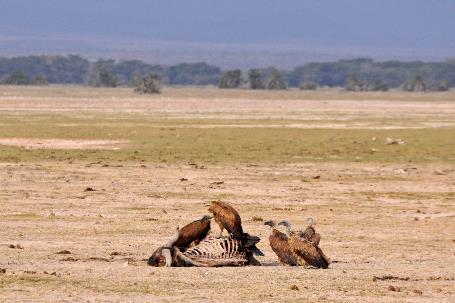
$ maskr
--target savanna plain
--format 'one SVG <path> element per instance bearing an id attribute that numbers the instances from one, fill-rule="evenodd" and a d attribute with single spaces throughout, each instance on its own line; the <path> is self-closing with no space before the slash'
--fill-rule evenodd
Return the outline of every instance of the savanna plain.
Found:
<path id="1" fill-rule="evenodd" d="M 455 92 L 435 93 L 352 93 L 336 90 L 305 92 L 294 90 L 272 92 L 207 88 L 165 88 L 161 95 L 139 95 L 126 88 L 109 89 L 63 86 L 21 88 L 1 86 L 0 95 L 0 302 L 11 302 L 455 302 Z M 258 259 L 264 266 L 229 268 L 156 268 L 147 266 L 146 261 L 155 248 L 167 240 L 178 225 L 182 226 L 207 213 L 210 200 L 228 201 L 240 212 L 244 229 L 262 239 L 258 246 L 266 254 Z M 265 219 L 288 220 L 296 227 L 305 228 L 308 216 L 317 219 L 316 229 L 322 236 L 320 246 L 333 262 L 327 270 L 280 266 L 269 244 Z"/>

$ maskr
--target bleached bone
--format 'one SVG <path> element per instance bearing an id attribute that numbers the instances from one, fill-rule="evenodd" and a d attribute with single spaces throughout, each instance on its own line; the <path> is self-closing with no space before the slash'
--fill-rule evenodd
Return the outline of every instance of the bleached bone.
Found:
<path id="1" fill-rule="evenodd" d="M 229 266 L 241 266 L 246 264 L 248 260 L 245 253 L 239 250 L 240 247 L 238 241 L 231 238 L 226 237 L 222 238 L 219 238 L 207 240 L 202 242 L 198 245 L 183 252 L 176 250 L 174 258 L 175 262 L 173 265 L 178 266 L 197 266 L 206 267 Z"/>

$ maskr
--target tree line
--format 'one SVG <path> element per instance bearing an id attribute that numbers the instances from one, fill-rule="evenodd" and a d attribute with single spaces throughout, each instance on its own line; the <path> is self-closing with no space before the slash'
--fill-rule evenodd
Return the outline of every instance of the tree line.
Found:
<path id="1" fill-rule="evenodd" d="M 157 88 L 162 85 L 215 85 L 221 88 L 282 89 L 289 87 L 299 87 L 305 90 L 314 90 L 321 86 L 334 87 L 344 87 L 348 90 L 355 91 L 381 91 L 400 87 L 408 91 L 445 90 L 455 86 L 455 60 L 448 60 L 444 62 L 427 62 L 415 61 L 411 62 L 391 61 L 377 62 L 371 59 L 363 58 L 333 62 L 321 62 L 309 63 L 298 66 L 291 70 L 281 70 L 272 67 L 266 68 L 251 69 L 247 71 L 235 70 L 223 70 L 218 67 L 203 62 L 197 63 L 185 63 L 169 66 L 151 64 L 138 60 L 117 60 L 102 59 L 92 62 L 77 55 L 44 55 L 40 56 L 26 56 L 7 58 L 0 58 L 0 83 L 14 85 L 44 85 L 49 83 L 74 84 L 108 87 L 125 86 L 136 87 L 138 91 L 150 89 L 145 87 L 153 83 Z"/>

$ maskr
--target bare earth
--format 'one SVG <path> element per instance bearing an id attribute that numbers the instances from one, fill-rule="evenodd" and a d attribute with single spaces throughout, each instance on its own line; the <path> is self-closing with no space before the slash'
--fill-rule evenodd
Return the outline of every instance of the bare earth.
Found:
<path id="1" fill-rule="evenodd" d="M 75 160 L 71 162 L 0 163 L 0 302 L 387 302 L 455 302 L 455 165 L 450 163 L 300 163 L 285 165 L 191 165 L 171 163 L 129 163 L 110 165 Z M 107 106 L 106 95 L 99 98 L 75 95 L 60 98 L 16 94 L 6 88 L 0 96 L 0 111 L 69 111 L 74 113 L 111 110 L 161 115 L 165 111 L 170 115 L 194 119 L 201 117 L 292 117 L 304 120 L 311 115 L 323 121 L 325 117 L 386 117 L 390 116 L 422 118 L 425 123 L 453 123 L 455 102 L 446 101 L 340 100 L 285 100 L 278 107 L 273 101 L 236 99 L 212 100 L 208 97 L 166 96 L 148 100 L 138 97 L 114 106 Z M 170 236 L 177 225 L 181 226 L 207 213 L 209 201 L 219 198 L 230 202 L 240 211 L 245 231 L 262 237 L 259 247 L 266 255 L 259 260 L 266 266 L 237 268 L 154 268 L 146 266 L 146 260 L 153 250 Z M 286 219 L 303 228 L 310 215 L 317 220 L 316 228 L 322 236 L 321 247 L 334 263 L 326 270 L 284 267 L 279 265 L 268 244 L 268 231 L 261 220 Z M 75 143 L 79 148 L 120 147 L 123 142 L 75 142 L 9 139 L 22 146 L 34 148 L 40 141 L 42 148 L 73 148 Z M 401 127 L 399 123 L 379 125 Z M 0 140 L 0 146 L 13 143 Z"/>
<path id="2" fill-rule="evenodd" d="M 0 145 L 16 146 L 21 147 L 27 149 L 109 149 L 114 150 L 119 149 L 121 144 L 125 144 L 128 143 L 124 141 L 108 140 L 75 140 L 53 139 L 36 139 L 14 138 L 0 138 Z"/>

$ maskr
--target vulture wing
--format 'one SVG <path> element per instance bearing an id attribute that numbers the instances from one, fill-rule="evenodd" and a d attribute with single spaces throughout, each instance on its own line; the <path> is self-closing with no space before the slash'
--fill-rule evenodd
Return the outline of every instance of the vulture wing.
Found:
<path id="1" fill-rule="evenodd" d="M 316 246 L 318 246 L 320 241 L 320 234 L 316 233 L 316 232 L 313 226 L 308 226 L 305 231 L 301 232 L 300 233 L 300 237 L 312 243 Z"/>
<path id="2" fill-rule="evenodd" d="M 297 266 L 298 264 L 297 259 L 295 255 L 291 249 L 289 245 L 287 236 L 283 233 L 273 228 L 273 231 L 269 238 L 270 245 L 272 249 L 278 257 L 279 261 L 284 264 L 292 266 Z"/>
<path id="3" fill-rule="evenodd" d="M 330 262 L 328 258 L 324 254 L 320 248 L 309 241 L 292 235 L 289 239 L 289 243 L 290 247 L 297 257 L 301 265 L 306 264 L 316 267 L 321 268 L 328 268 Z"/>
<path id="4" fill-rule="evenodd" d="M 231 234 L 232 234 L 235 239 L 239 239 L 243 236 L 243 231 L 241 223 L 241 219 L 239 214 L 232 206 L 227 203 L 219 201 L 213 201 L 211 206 L 210 206 L 209 210 L 214 216 L 215 222 L 217 222 L 221 229 L 225 229 Z"/>
<path id="5" fill-rule="evenodd" d="M 179 235 L 177 241 L 172 245 L 184 250 L 188 248 L 193 241 L 197 245 L 201 241 L 206 238 L 207 235 L 210 230 L 210 216 L 205 216 L 200 219 L 190 223 L 179 230 Z"/>

